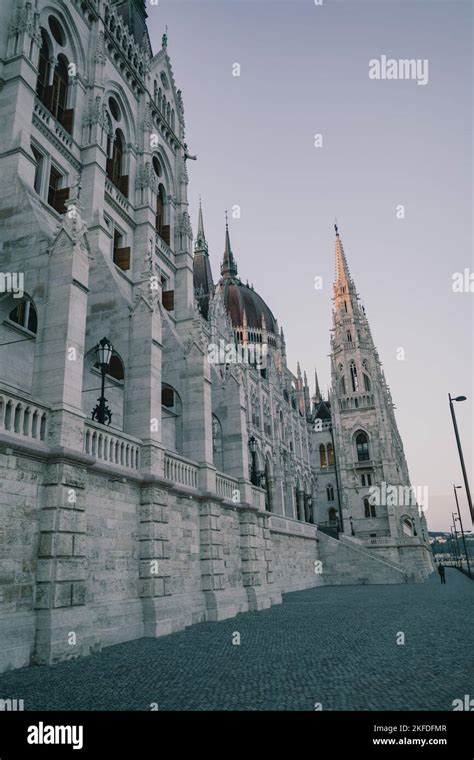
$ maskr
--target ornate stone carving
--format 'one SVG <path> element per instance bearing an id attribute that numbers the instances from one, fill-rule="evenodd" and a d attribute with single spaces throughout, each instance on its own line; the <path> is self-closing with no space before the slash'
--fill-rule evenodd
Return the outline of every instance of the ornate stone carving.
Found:
<path id="1" fill-rule="evenodd" d="M 100 31 L 96 46 L 95 55 L 94 59 L 96 63 L 105 64 L 106 60 L 105 39 L 104 32 Z"/>
<path id="2" fill-rule="evenodd" d="M 10 36 L 25 32 L 34 39 L 37 44 L 41 46 L 42 40 L 39 22 L 39 14 L 30 1 L 26 0 L 23 4 L 20 3 L 15 10 L 10 24 L 9 31 Z"/>
<path id="3" fill-rule="evenodd" d="M 158 193 L 158 182 L 155 174 L 148 161 L 145 165 L 138 168 L 135 185 L 136 189 L 144 189 L 149 187 L 154 193 Z"/>

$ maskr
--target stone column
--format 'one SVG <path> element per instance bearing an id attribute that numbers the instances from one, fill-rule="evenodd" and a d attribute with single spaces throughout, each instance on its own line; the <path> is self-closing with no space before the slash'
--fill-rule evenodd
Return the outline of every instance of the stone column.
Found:
<path id="1" fill-rule="evenodd" d="M 221 517 L 219 505 L 210 502 L 202 502 L 199 507 L 200 533 L 200 550 L 202 587 L 206 601 L 207 615 L 208 620 L 218 620 L 229 616 L 228 612 L 222 609 L 219 592 L 225 589 L 224 561 L 223 556 L 223 535 L 221 529 Z"/>
<path id="2" fill-rule="evenodd" d="M 142 440 L 141 453 L 141 470 L 153 475 L 164 475 L 164 462 L 161 427 L 161 398 L 162 366 L 161 319 L 158 307 L 147 291 L 142 296 L 137 290 L 137 303 L 131 315 L 130 336 L 130 358 L 126 386 L 124 430 Z"/>
<path id="3" fill-rule="evenodd" d="M 163 598 L 171 595 L 171 573 L 168 493 L 155 485 L 147 485 L 142 489 L 139 512 L 139 542 L 140 576 L 139 591 L 142 602 L 143 614 L 144 636 L 156 636 L 173 632 L 172 618 Z"/>
<path id="4" fill-rule="evenodd" d="M 183 406 L 183 452 L 184 456 L 197 462 L 200 466 L 199 473 L 200 487 L 205 492 L 215 492 L 215 474 L 216 470 L 213 463 L 212 406 L 210 366 L 206 352 L 193 343 L 185 359 L 185 378 L 186 402 Z"/>
<path id="5" fill-rule="evenodd" d="M 37 561 L 35 607 L 37 611 L 37 621 L 35 647 L 32 660 L 36 663 L 47 664 L 88 654 L 100 647 L 100 643 L 93 614 L 86 606 L 87 585 L 86 512 L 86 495 L 87 471 L 80 464 L 76 466 L 61 461 L 48 465 L 41 496 L 42 507 L 40 511 L 38 557 Z"/>
<path id="6" fill-rule="evenodd" d="M 88 293 L 89 263 L 89 250 L 81 215 L 81 204 L 76 198 L 68 202 L 68 211 L 63 217 L 60 230 L 50 250 L 48 269 L 46 273 L 50 293 L 41 316 L 37 355 L 34 368 L 32 396 L 38 398 L 52 406 L 48 428 L 48 444 L 83 451 L 84 414 L 82 408 L 83 365 Z"/>
<path id="7" fill-rule="evenodd" d="M 305 513 L 304 492 L 300 490 L 297 493 L 297 513 L 299 521 L 305 521 Z"/>

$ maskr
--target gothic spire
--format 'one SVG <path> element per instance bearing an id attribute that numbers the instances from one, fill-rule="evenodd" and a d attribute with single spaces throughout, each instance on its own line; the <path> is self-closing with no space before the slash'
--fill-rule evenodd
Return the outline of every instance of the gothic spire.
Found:
<path id="1" fill-rule="evenodd" d="M 197 234 L 195 242 L 195 252 L 203 252 L 208 253 L 208 245 L 205 236 L 203 220 L 203 214 L 202 210 L 201 197 L 199 199 L 199 206 L 198 225 Z"/>
<path id="2" fill-rule="evenodd" d="M 320 403 L 322 400 L 322 396 L 319 384 L 316 368 L 315 369 L 315 399 L 316 403 Z"/>
<path id="3" fill-rule="evenodd" d="M 336 235 L 335 246 L 335 263 L 336 269 L 335 288 L 339 291 L 341 287 L 346 287 L 345 293 L 355 293 L 355 286 L 351 277 L 342 242 L 338 230 L 337 224 L 334 225 Z"/>
<path id="4" fill-rule="evenodd" d="M 225 248 L 222 265 L 221 266 L 221 273 L 224 278 L 231 278 L 237 276 L 237 267 L 231 248 L 227 214 L 226 210 L 226 225 L 225 244 Z"/>

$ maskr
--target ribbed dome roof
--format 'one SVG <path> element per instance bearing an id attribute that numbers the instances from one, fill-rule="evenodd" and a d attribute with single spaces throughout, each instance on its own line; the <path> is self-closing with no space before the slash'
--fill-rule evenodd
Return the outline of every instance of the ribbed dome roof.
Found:
<path id="1" fill-rule="evenodd" d="M 236 278 L 221 280 L 225 305 L 230 316 L 234 327 L 242 327 L 244 320 L 244 309 L 248 328 L 255 328 L 262 329 L 262 316 L 264 317 L 266 330 L 270 333 L 277 335 L 278 331 L 276 321 L 271 311 L 259 294 Z"/>

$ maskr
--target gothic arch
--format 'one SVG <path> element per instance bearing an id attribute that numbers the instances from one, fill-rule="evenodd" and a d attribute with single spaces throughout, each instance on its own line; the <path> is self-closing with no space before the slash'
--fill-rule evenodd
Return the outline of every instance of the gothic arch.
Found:
<path id="1" fill-rule="evenodd" d="M 156 146 L 153 151 L 153 156 L 157 157 L 160 163 L 162 169 L 163 175 L 161 179 L 167 194 L 172 196 L 176 194 L 175 182 L 174 177 L 174 173 L 167 155 L 161 146 Z"/>
<path id="2" fill-rule="evenodd" d="M 108 102 L 112 95 L 117 101 L 121 110 L 121 120 L 116 124 L 121 128 L 124 133 L 126 146 L 130 143 L 134 145 L 138 142 L 136 125 L 134 117 L 125 91 L 121 84 L 117 81 L 107 80 L 104 86 L 104 97 L 103 102 L 108 112 L 109 110 Z"/>
<path id="3" fill-rule="evenodd" d="M 65 4 L 61 4 L 52 2 L 40 10 L 40 27 L 44 28 L 48 34 L 52 44 L 52 53 L 56 59 L 59 53 L 63 53 L 68 59 L 76 64 L 78 76 L 84 78 L 88 76 L 87 63 L 87 59 L 83 44 L 72 16 Z M 50 15 L 56 17 L 61 24 L 65 37 L 66 42 L 64 46 L 60 46 L 52 37 L 49 31 L 49 26 L 48 19 Z"/>
<path id="4" fill-rule="evenodd" d="M 413 518 L 406 514 L 405 514 L 400 517 L 400 529 L 402 537 L 412 537 L 416 536 L 416 532 L 415 521 Z"/>

